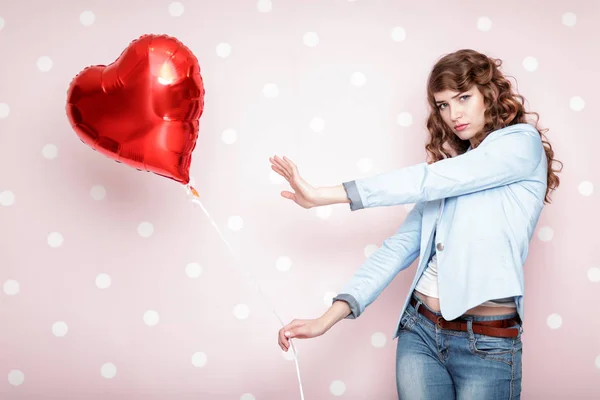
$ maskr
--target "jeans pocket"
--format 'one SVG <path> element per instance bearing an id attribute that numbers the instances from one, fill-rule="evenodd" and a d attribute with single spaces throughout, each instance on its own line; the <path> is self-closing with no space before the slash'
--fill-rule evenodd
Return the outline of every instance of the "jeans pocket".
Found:
<path id="1" fill-rule="evenodd" d="M 472 354 L 484 359 L 503 362 L 509 365 L 512 365 L 514 353 L 519 350 L 520 342 L 520 338 L 502 338 L 475 334 L 469 341 L 469 349 Z"/>
<path id="2" fill-rule="evenodd" d="M 416 316 L 412 313 L 407 310 L 405 310 L 400 320 L 398 329 L 399 333 L 406 332 L 410 332 L 415 324 L 416 320 Z"/>

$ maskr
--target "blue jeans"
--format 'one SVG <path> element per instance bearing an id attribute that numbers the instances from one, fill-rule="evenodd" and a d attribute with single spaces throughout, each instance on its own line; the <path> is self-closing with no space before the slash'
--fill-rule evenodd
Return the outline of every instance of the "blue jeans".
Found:
<path id="1" fill-rule="evenodd" d="M 401 319 L 397 346 L 396 361 L 397 391 L 400 400 L 463 400 L 480 399 L 491 400 L 520 399 L 522 372 L 522 344 L 521 339 L 522 327 L 518 324 L 519 334 L 517 338 L 500 338 L 472 333 L 470 321 L 468 331 L 454 331 L 442 329 L 417 311 L 410 303 Z M 516 312 L 512 314 L 497 316 L 462 316 L 461 318 L 474 321 L 506 319 L 517 316 Z M 439 312 L 435 312 L 419 301 L 415 307 L 425 307 L 439 316 Z"/>

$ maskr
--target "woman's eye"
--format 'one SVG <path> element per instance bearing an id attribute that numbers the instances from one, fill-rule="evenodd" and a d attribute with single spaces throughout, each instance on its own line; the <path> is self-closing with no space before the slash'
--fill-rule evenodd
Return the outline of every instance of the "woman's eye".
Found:
<path id="1" fill-rule="evenodd" d="M 462 98 L 460 99 L 464 99 L 465 100 L 471 97 L 470 95 L 464 95 L 460 97 Z"/>

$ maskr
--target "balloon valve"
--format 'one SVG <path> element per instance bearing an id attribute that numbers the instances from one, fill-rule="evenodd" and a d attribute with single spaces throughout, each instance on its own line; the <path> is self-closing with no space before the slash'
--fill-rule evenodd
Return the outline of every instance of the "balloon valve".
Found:
<path id="1" fill-rule="evenodd" d="M 198 191 L 189 183 L 187 183 L 184 187 L 189 197 L 190 196 L 191 196 L 197 199 L 201 198 L 200 197 Z"/>

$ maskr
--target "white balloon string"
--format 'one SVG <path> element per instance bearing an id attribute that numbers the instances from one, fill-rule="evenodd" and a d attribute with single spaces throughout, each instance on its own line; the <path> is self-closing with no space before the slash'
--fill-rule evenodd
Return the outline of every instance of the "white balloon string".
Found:
<path id="1" fill-rule="evenodd" d="M 226 239 L 216 223 L 204 206 L 200 200 L 197 191 L 189 184 L 185 185 L 186 191 L 192 203 L 199 206 L 207 217 L 228 249 L 238 266 L 243 264 L 240 263 L 237 255 L 230 244 Z M 261 288 L 249 269 L 246 271 L 248 274 L 247 278 L 253 283 L 261 298 L 265 303 L 268 309 L 270 309 L 283 328 L 285 325 L 270 301 Z M 301 400 L 304 400 L 303 390 L 297 354 L 293 341 L 290 339 L 291 346 L 294 356 L 300 392 L 300 396 Z M 245 262 L 244 265 L 248 265 Z"/>

